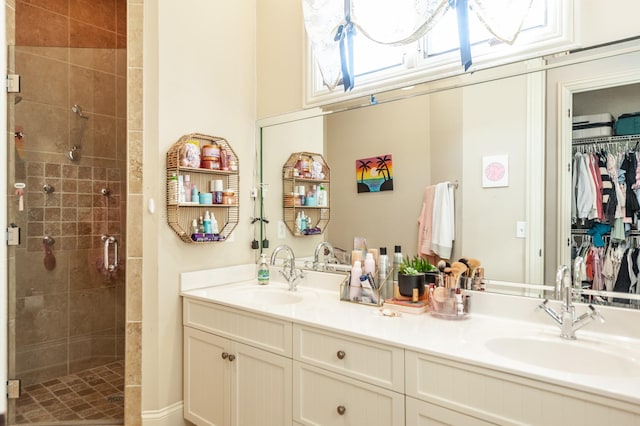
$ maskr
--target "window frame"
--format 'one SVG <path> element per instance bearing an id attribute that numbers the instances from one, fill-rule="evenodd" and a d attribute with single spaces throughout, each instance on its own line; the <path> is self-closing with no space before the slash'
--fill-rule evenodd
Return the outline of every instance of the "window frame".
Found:
<path id="1" fill-rule="evenodd" d="M 353 90 L 344 93 L 342 86 L 337 86 L 332 92 L 323 86 L 318 88 L 323 80 L 312 56 L 310 44 L 304 31 L 305 43 L 303 74 L 303 108 L 316 107 L 344 101 L 372 94 L 464 74 L 460 62 L 459 50 L 424 57 L 416 53 L 416 57 L 405 61 L 405 66 L 397 67 L 359 77 Z M 574 15 L 574 0 L 549 0 L 548 23 L 544 29 L 536 33 L 536 40 L 496 49 L 478 53 L 473 51 L 473 64 L 468 72 L 472 72 L 561 52 L 579 47 L 575 36 L 573 19 Z"/>

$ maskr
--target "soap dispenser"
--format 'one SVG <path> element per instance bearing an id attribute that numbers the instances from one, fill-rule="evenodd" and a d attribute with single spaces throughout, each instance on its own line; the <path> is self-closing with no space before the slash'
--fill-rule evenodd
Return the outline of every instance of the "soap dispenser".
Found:
<path id="1" fill-rule="evenodd" d="M 257 274 L 258 284 L 263 285 L 269 284 L 270 275 L 269 266 L 267 259 L 264 253 L 260 255 L 258 270 Z"/>

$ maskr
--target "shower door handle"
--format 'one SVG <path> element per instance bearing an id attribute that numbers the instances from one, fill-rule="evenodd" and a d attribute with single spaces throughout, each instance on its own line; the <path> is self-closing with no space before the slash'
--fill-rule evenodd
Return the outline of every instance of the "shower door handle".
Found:
<path id="1" fill-rule="evenodd" d="M 104 243 L 104 267 L 110 272 L 116 271 L 118 267 L 118 240 L 113 236 L 102 235 L 102 240 Z M 109 258 L 109 250 L 111 245 L 113 245 L 114 257 L 113 257 L 115 263 L 111 264 Z"/>

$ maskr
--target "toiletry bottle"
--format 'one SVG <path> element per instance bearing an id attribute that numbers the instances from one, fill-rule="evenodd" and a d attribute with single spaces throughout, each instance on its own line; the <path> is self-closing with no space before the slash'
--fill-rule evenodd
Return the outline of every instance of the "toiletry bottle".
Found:
<path id="1" fill-rule="evenodd" d="M 205 233 L 204 224 L 203 216 L 200 216 L 199 219 L 198 232 L 203 234 Z"/>
<path id="2" fill-rule="evenodd" d="M 263 285 L 269 284 L 270 275 L 269 266 L 265 255 L 264 253 L 260 255 L 258 270 L 257 275 L 258 280 L 258 284 Z"/>
<path id="3" fill-rule="evenodd" d="M 197 234 L 198 232 L 198 224 L 196 219 L 194 218 L 192 222 L 192 234 Z"/>
<path id="4" fill-rule="evenodd" d="M 380 247 L 379 252 L 379 263 L 378 268 L 379 274 L 379 278 L 382 282 L 386 277 L 389 272 L 389 260 L 386 247 Z"/>
<path id="5" fill-rule="evenodd" d="M 219 234 L 219 228 L 218 223 L 216 219 L 215 214 L 214 215 L 212 211 L 211 216 L 211 233 L 216 235 Z"/>
<path id="6" fill-rule="evenodd" d="M 301 214 L 301 222 L 300 228 L 302 233 L 304 233 L 305 230 L 306 232 L 307 226 L 307 219 L 304 213 L 304 211 L 302 211 Z"/>
<path id="7" fill-rule="evenodd" d="M 168 183 L 168 200 L 169 204 L 174 204 L 174 205 L 178 203 L 178 197 L 179 193 L 178 184 L 178 178 L 176 173 L 173 173 L 171 177 L 169 178 Z"/>
<path id="8" fill-rule="evenodd" d="M 317 195 L 316 185 L 312 185 L 309 191 L 307 192 L 305 201 L 305 205 L 313 207 L 317 206 Z"/>
<path id="9" fill-rule="evenodd" d="M 300 235 L 300 234 L 302 230 L 302 226 L 301 213 L 300 210 L 297 214 L 296 218 L 295 223 L 296 230 L 295 235 Z"/>
<path id="10" fill-rule="evenodd" d="M 464 310 L 463 297 L 461 289 L 458 286 L 455 291 L 455 296 L 457 311 L 457 315 L 460 316 L 464 315 Z"/>
<path id="11" fill-rule="evenodd" d="M 191 188 L 190 175 L 184 175 L 183 179 L 184 191 L 184 201 L 187 202 L 191 202 L 192 200 L 192 192 Z"/>
<path id="12" fill-rule="evenodd" d="M 212 232 L 212 228 L 211 217 L 209 211 L 206 211 L 205 214 L 203 222 L 204 228 L 204 233 L 207 234 L 211 234 Z"/>
<path id="13" fill-rule="evenodd" d="M 350 285 L 350 290 L 349 299 L 352 301 L 359 301 L 361 294 L 361 283 L 360 278 L 362 274 L 361 261 L 356 261 L 353 266 L 351 270 Z"/>
<path id="14" fill-rule="evenodd" d="M 398 279 L 398 273 L 400 265 L 403 261 L 403 256 L 401 250 L 401 246 L 397 244 L 394 248 L 393 267 L 393 281 L 397 281 Z"/>
<path id="15" fill-rule="evenodd" d="M 327 193 L 323 185 L 321 183 L 317 192 L 317 206 L 320 207 L 326 207 L 328 206 Z"/>
<path id="16" fill-rule="evenodd" d="M 179 174 L 178 179 L 178 203 L 184 203 L 186 200 L 184 185 L 184 176 Z"/>
<path id="17" fill-rule="evenodd" d="M 367 253 L 365 258 L 364 265 L 364 274 L 372 274 L 372 276 L 375 272 L 375 263 L 374 258 L 372 253 Z"/>
<path id="18" fill-rule="evenodd" d="M 191 201 L 194 202 L 198 202 L 199 200 L 199 195 L 198 188 L 194 185 L 192 185 L 191 192 Z"/>

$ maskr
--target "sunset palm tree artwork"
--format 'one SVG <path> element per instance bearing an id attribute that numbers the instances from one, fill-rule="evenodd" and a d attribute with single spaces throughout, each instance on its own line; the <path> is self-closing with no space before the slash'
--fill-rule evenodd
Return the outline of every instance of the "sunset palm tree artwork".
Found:
<path id="1" fill-rule="evenodd" d="M 382 191 L 393 190 L 392 154 L 388 154 L 375 157 L 360 159 L 356 160 L 356 169 L 357 193 L 368 192 L 378 192 Z"/>

